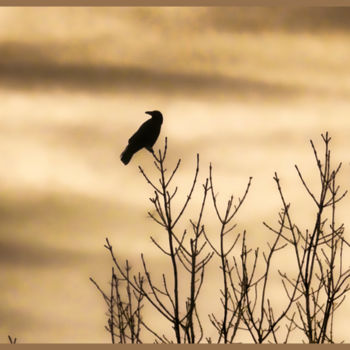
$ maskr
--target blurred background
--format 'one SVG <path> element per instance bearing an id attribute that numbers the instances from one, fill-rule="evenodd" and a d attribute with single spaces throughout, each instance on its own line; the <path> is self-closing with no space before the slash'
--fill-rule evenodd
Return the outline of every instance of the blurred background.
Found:
<path id="1" fill-rule="evenodd" d="M 2 8 L 0 12 L 0 273 L 0 342 L 7 342 L 7 334 L 20 338 L 18 342 L 110 342 L 104 327 L 106 321 L 103 301 L 89 279 L 91 275 L 104 287 L 108 286 L 111 262 L 103 244 L 108 236 L 120 259 L 128 258 L 136 269 L 140 266 L 139 254 L 143 251 L 150 265 L 163 261 L 163 255 L 150 243 L 150 234 L 162 242 L 165 234 L 147 217 L 152 191 L 140 174 L 137 166 L 141 164 L 151 177 L 156 176 L 149 152 L 139 151 L 126 168 L 118 158 L 131 135 L 147 117 L 145 110 L 159 109 L 164 114 L 164 123 L 156 148 L 162 147 L 167 135 L 169 150 L 169 168 L 181 157 L 183 163 L 175 180 L 181 189 L 178 199 L 181 204 L 194 174 L 196 153 L 200 153 L 200 182 L 207 176 L 209 163 L 213 164 L 216 189 L 224 203 L 232 192 L 237 197 L 242 196 L 250 175 L 254 179 L 247 199 L 237 218 L 238 232 L 246 229 L 252 247 L 266 248 L 271 235 L 261 222 L 275 224 L 280 204 L 273 176 L 276 170 L 300 227 L 308 227 L 314 218 L 315 209 L 298 179 L 294 164 L 298 164 L 314 190 L 318 189 L 318 175 L 309 142 L 312 138 L 322 154 L 321 134 L 329 130 L 334 164 L 342 160 L 343 167 L 339 180 L 344 189 L 349 188 L 350 146 L 350 8 L 104 8 Z M 339 312 L 336 324 L 336 339 L 350 341 L 346 319 L 350 306 L 348 299 Z M 339 206 L 338 219 L 348 227 L 350 198 L 346 197 Z M 212 274 L 207 275 L 212 288 L 216 287 L 217 262 L 213 262 Z M 194 213 L 199 207 L 201 190 L 199 185 L 193 199 Z M 221 306 L 206 303 L 209 311 Z M 210 220 L 206 224 L 213 228 L 218 223 Z M 275 263 L 280 266 L 289 262 L 282 260 Z M 215 229 L 210 234 L 215 239 Z"/>

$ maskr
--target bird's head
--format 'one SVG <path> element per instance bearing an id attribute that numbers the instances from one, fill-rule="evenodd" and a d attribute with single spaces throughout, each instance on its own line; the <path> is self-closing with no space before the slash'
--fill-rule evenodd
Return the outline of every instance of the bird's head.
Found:
<path id="1" fill-rule="evenodd" d="M 153 119 L 154 119 L 160 122 L 161 124 L 163 120 L 163 118 L 162 113 L 160 111 L 156 110 L 152 111 L 146 111 L 145 113 L 150 115 L 152 118 Z"/>

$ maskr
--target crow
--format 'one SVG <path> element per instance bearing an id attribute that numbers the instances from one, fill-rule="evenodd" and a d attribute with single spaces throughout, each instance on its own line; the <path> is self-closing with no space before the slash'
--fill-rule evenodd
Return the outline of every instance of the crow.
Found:
<path id="1" fill-rule="evenodd" d="M 143 148 L 146 148 L 149 152 L 153 153 L 153 147 L 160 133 L 161 126 L 163 121 L 163 117 L 160 111 L 155 110 L 153 111 L 147 111 L 144 113 L 151 115 L 152 118 L 149 119 L 141 125 L 139 129 L 134 133 L 128 141 L 128 144 L 125 149 L 122 153 L 120 157 L 122 162 L 126 165 L 128 164 L 134 154 Z"/>

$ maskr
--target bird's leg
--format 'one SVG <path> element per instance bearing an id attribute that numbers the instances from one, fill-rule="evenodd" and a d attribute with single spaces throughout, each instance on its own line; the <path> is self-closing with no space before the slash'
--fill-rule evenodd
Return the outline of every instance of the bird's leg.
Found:
<path id="1" fill-rule="evenodd" d="M 153 148 L 151 147 L 146 147 L 146 148 L 150 153 L 154 154 Z"/>

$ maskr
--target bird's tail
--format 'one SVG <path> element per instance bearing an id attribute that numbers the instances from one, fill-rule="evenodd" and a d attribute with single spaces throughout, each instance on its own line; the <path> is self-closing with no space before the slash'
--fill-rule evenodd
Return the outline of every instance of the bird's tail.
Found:
<path id="1" fill-rule="evenodd" d="M 124 165 L 127 165 L 130 161 L 132 157 L 136 151 L 137 150 L 134 150 L 132 146 L 129 144 L 121 154 L 120 158 Z"/>

